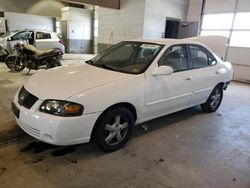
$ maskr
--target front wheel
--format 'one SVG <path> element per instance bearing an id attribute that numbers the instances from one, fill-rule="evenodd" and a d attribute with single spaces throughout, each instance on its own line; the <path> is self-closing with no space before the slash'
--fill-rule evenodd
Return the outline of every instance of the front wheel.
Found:
<path id="1" fill-rule="evenodd" d="M 112 109 L 101 115 L 101 116 L 96 125 L 96 127 L 94 135 L 94 139 L 98 147 L 102 150 L 106 152 L 111 152 L 117 150 L 121 148 L 126 144 L 130 137 L 132 133 L 132 130 L 134 126 L 134 119 L 132 113 L 126 108 L 121 107 L 119 108 Z"/>
<path id="2" fill-rule="evenodd" d="M 213 90 L 209 97 L 205 103 L 201 104 L 201 109 L 202 107 L 203 111 L 208 112 L 215 112 L 219 107 L 222 101 L 223 95 L 223 89 L 221 85 L 217 85 Z"/>
<path id="3" fill-rule="evenodd" d="M 22 63 L 22 61 L 15 56 L 9 56 L 8 58 L 7 56 L 5 63 L 8 68 L 15 71 L 22 71 L 25 67 L 24 63 Z"/>

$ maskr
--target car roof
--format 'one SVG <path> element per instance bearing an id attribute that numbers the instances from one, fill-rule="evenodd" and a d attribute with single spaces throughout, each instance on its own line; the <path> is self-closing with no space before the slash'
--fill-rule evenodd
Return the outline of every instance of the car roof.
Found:
<path id="1" fill-rule="evenodd" d="M 31 29 L 25 29 L 21 30 L 16 30 L 11 32 L 13 33 L 16 34 L 14 33 L 24 32 L 28 32 L 32 31 L 35 32 L 33 31 L 39 32 L 43 32 L 52 33 L 56 33 L 52 31 L 43 30 Z"/>
<path id="2" fill-rule="evenodd" d="M 127 41 L 135 42 L 139 42 L 152 43 L 164 45 L 168 45 L 181 44 L 196 44 L 204 46 L 202 43 L 194 41 L 190 38 L 180 39 L 174 39 L 166 38 L 163 38 L 159 39 L 139 39 L 129 40 Z"/>

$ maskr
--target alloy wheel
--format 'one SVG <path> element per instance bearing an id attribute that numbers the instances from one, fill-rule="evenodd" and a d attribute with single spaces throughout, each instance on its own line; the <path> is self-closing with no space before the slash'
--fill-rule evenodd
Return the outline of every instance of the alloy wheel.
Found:
<path id="1" fill-rule="evenodd" d="M 126 137 L 128 129 L 128 123 L 125 118 L 119 115 L 118 115 L 113 118 L 105 125 L 104 129 L 105 143 L 108 145 L 115 145 L 120 143 Z"/>

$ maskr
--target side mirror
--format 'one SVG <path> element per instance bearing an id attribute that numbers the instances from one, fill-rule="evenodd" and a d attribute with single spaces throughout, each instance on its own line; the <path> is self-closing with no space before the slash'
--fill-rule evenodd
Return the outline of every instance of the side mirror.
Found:
<path id="1" fill-rule="evenodd" d="M 173 68 L 169 66 L 161 66 L 156 69 L 152 71 L 152 75 L 154 76 L 161 75 L 169 75 L 173 73 Z"/>
<path id="2" fill-rule="evenodd" d="M 12 39 L 11 35 L 10 37 L 9 35 L 7 38 L 7 41 L 11 41 Z"/>

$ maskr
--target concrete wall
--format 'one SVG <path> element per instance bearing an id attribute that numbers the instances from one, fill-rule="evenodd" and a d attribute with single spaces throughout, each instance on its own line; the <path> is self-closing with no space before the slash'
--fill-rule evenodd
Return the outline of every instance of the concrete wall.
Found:
<path id="1" fill-rule="evenodd" d="M 201 15 L 202 3 L 203 0 L 190 0 L 189 3 L 187 17 L 187 21 L 192 22 L 199 22 L 200 20 Z"/>
<path id="2" fill-rule="evenodd" d="M 62 22 L 66 21 L 66 25 L 67 29 L 63 28 L 64 33 L 63 34 L 66 44 L 66 52 L 81 53 L 91 53 L 92 51 L 93 35 L 92 23 L 93 25 L 93 11 L 87 9 L 83 9 L 70 7 L 65 7 L 61 9 L 62 13 L 61 18 Z"/>
<path id="3" fill-rule="evenodd" d="M 0 11 L 14 12 L 18 13 L 22 13 L 38 15 L 56 17 L 60 17 L 61 11 L 60 13 L 61 8 L 65 6 L 65 3 L 60 2 L 55 0 L 0 0 Z"/>
<path id="4" fill-rule="evenodd" d="M 165 33 L 166 21 L 167 17 L 169 18 L 173 18 L 181 20 L 186 20 L 188 5 L 188 0 L 145 0 L 145 12 L 143 32 L 143 37 L 146 38 L 159 38 L 163 37 Z"/>
<path id="5" fill-rule="evenodd" d="M 9 31 L 26 29 L 39 29 L 43 30 L 52 31 L 54 30 L 54 24 L 53 19 L 52 17 L 42 16 L 33 15 L 18 13 L 9 12 L 5 12 L 5 20 L 6 18 Z"/>
<path id="6" fill-rule="evenodd" d="M 100 52 L 108 46 L 116 43 L 120 41 L 125 40 L 137 38 L 160 38 L 164 35 L 166 22 L 167 17 L 176 18 L 176 19 L 185 20 L 186 18 L 188 6 L 188 0 L 125 0 L 121 0 L 121 10 L 114 10 L 103 8 L 99 8 L 99 26 L 98 51 Z"/>
<path id="7" fill-rule="evenodd" d="M 99 8 L 98 16 L 99 20 L 98 39 L 98 51 L 100 52 L 108 46 L 114 44 L 123 40 L 138 38 L 142 38 L 143 36 L 144 15 L 145 7 L 145 0 L 121 0 L 121 10 L 116 10 L 104 8 Z"/>

